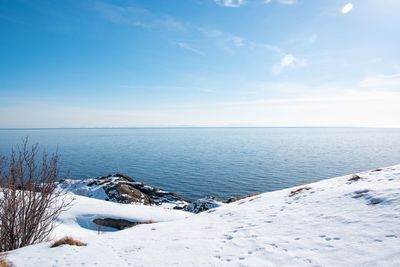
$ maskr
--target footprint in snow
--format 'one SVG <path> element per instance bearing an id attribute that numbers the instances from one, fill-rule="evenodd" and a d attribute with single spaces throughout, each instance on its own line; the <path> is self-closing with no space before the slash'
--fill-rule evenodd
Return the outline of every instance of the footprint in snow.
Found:
<path id="1" fill-rule="evenodd" d="M 366 193 L 370 192 L 370 190 L 368 189 L 364 189 L 360 190 L 357 190 L 353 192 L 353 194 L 352 198 L 357 198 L 362 197 L 366 195 Z"/>
<path id="2" fill-rule="evenodd" d="M 234 237 L 230 235 L 225 235 L 226 239 L 228 240 L 232 240 Z"/>
<path id="3" fill-rule="evenodd" d="M 393 238 L 397 238 L 397 235 L 391 234 L 387 235 L 384 237 Z"/>
<path id="4" fill-rule="evenodd" d="M 311 259 L 306 258 L 306 259 L 303 260 L 308 263 L 312 263 Z"/>
<path id="5" fill-rule="evenodd" d="M 369 199 L 368 204 L 369 205 L 374 205 L 379 204 L 385 202 L 385 198 L 375 197 L 373 197 Z"/>

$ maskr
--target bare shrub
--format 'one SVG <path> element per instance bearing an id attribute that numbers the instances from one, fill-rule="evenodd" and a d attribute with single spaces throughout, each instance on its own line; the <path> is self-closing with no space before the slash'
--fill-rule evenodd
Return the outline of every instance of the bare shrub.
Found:
<path id="1" fill-rule="evenodd" d="M 38 143 L 29 147 L 27 137 L 18 148 L 16 152 L 13 150 L 9 159 L 4 157 L 0 158 L 0 251 L 6 251 L 45 241 L 54 227 L 57 219 L 61 212 L 65 211 L 72 204 L 72 198 L 68 197 L 65 191 L 57 189 L 56 181 L 58 174 L 58 168 L 59 158 L 58 154 L 53 154 L 49 156 L 45 151 L 39 155 L 39 150 Z"/>
<path id="2" fill-rule="evenodd" d="M 79 246 L 86 246 L 86 243 L 84 243 L 69 236 L 67 236 L 54 242 L 51 246 L 51 248 L 53 248 L 58 247 L 62 245 Z"/>

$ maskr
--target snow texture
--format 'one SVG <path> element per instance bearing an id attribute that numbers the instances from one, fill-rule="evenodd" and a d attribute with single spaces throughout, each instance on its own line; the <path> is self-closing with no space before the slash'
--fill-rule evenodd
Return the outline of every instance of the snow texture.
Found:
<path id="1" fill-rule="evenodd" d="M 24 248 L 8 253 L 7 258 L 16 266 L 203 266 L 377 266 L 400 266 L 400 165 L 357 174 L 361 178 L 351 181 L 352 175 L 335 178 L 293 188 L 257 195 L 195 215 L 184 211 L 168 210 L 159 206 L 154 207 L 139 205 L 124 205 L 77 196 L 77 204 L 62 216 L 60 225 L 55 232 L 57 236 L 68 235 L 79 238 L 88 245 L 84 247 L 64 246 L 49 249 L 50 243 L 44 243 Z M 89 222 L 92 216 L 110 216 L 142 220 L 169 221 L 152 224 L 144 224 L 116 232 L 108 232 L 98 235 Z"/>

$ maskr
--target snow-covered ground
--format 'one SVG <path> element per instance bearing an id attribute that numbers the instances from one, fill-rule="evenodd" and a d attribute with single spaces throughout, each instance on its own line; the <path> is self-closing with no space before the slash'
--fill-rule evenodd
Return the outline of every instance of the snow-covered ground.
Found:
<path id="1" fill-rule="evenodd" d="M 88 245 L 83 247 L 65 246 L 49 249 L 49 242 L 24 248 L 8 253 L 7 258 L 16 266 L 203 266 L 376 266 L 400 266 L 400 165 L 379 170 L 360 173 L 351 182 L 352 175 L 326 180 L 304 186 L 267 193 L 244 199 L 195 215 L 181 211 L 170 210 L 160 207 L 124 205 L 92 199 L 78 197 L 76 206 L 62 216 L 60 225 L 56 231 L 57 236 L 71 235 L 79 238 Z M 90 215 L 108 215 L 145 220 L 150 218 L 156 221 L 170 221 L 151 224 L 143 224 L 123 231 L 109 232 L 99 235 L 78 220 Z"/>
<path id="2" fill-rule="evenodd" d="M 101 200 L 80 196 L 74 196 L 75 199 L 71 208 L 67 211 L 61 214 L 59 218 L 54 232 L 51 237 L 51 239 L 61 238 L 68 235 L 81 239 L 92 236 L 99 236 L 99 231 L 103 234 L 117 231 L 115 228 L 99 227 L 92 221 L 97 218 L 106 218 L 125 219 L 131 221 L 144 222 L 148 221 L 159 222 L 178 220 L 187 218 L 193 215 L 192 213 L 170 209 L 163 207 L 149 206 L 134 204 L 122 204 Z"/>

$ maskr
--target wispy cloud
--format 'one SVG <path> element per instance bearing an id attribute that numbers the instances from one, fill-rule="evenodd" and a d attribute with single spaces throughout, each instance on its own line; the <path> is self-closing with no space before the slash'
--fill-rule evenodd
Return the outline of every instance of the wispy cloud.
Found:
<path id="1" fill-rule="evenodd" d="M 352 3 L 348 3 L 341 9 L 341 13 L 345 15 L 346 14 L 347 14 L 352 11 L 353 8 L 353 4 Z"/>
<path id="2" fill-rule="evenodd" d="M 285 55 L 284 50 L 278 46 L 270 44 L 252 41 L 242 36 L 234 35 L 236 34 L 226 33 L 221 31 L 217 29 L 212 29 L 198 28 L 199 31 L 206 37 L 214 41 L 216 46 L 228 53 L 233 54 L 236 49 L 244 48 L 253 49 L 259 49 L 271 51 L 280 55 Z"/>
<path id="3" fill-rule="evenodd" d="M 302 58 L 298 58 L 291 54 L 285 54 L 281 59 L 279 63 L 274 65 L 271 72 L 276 75 L 281 73 L 284 70 L 290 68 L 304 67 L 307 63 L 307 61 L 306 60 Z"/>
<path id="4" fill-rule="evenodd" d="M 278 2 L 282 4 L 289 5 L 296 4 L 297 2 L 297 0 L 278 0 Z"/>
<path id="5" fill-rule="evenodd" d="M 236 8 L 242 6 L 245 2 L 245 0 L 214 0 L 217 4 L 225 7 Z"/>
<path id="6" fill-rule="evenodd" d="M 155 13 L 146 9 L 130 5 L 117 5 L 101 2 L 97 2 L 95 5 L 95 10 L 105 19 L 113 23 L 120 24 L 125 24 L 137 27 L 152 28 L 159 28 L 176 31 L 185 31 L 186 29 L 185 25 L 181 21 L 167 14 L 159 13 Z"/>
<path id="7" fill-rule="evenodd" d="M 360 84 L 362 88 L 369 88 L 383 90 L 399 90 L 400 92 L 400 73 L 396 73 L 398 74 L 381 75 L 383 74 L 379 75 L 369 76 L 363 79 Z"/>
<path id="8" fill-rule="evenodd" d="M 297 3 L 297 0 L 277 0 L 275 1 L 281 4 L 288 5 L 292 5 Z M 273 3 L 272 2 L 272 0 L 264 0 L 264 3 L 267 4 Z"/>
<path id="9" fill-rule="evenodd" d="M 309 47 L 313 45 L 317 42 L 318 36 L 317 34 L 313 34 L 309 36 L 303 40 L 302 45 L 305 47 Z"/>
<path id="10" fill-rule="evenodd" d="M 235 48 L 242 48 L 248 46 L 249 46 L 250 42 L 244 38 L 244 37 L 228 33 L 225 33 L 219 30 L 215 29 L 210 29 L 198 28 L 199 31 L 206 37 L 213 40 L 218 47 L 223 50 L 231 54 L 233 53 Z"/>
<path id="11" fill-rule="evenodd" d="M 176 45 L 181 48 L 189 51 L 202 56 L 205 56 L 205 53 L 204 52 L 193 47 L 189 44 L 184 42 L 176 42 Z"/>

